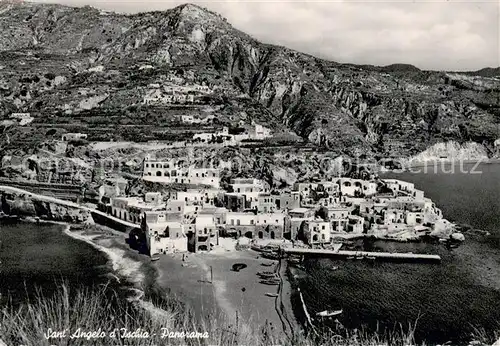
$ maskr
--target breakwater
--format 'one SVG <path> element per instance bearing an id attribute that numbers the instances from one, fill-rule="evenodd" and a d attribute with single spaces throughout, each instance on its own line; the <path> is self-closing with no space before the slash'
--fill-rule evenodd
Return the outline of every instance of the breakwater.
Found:
<path id="1" fill-rule="evenodd" d="M 292 254 L 313 257 L 328 257 L 340 259 L 373 259 L 390 261 L 395 262 L 419 262 L 440 263 L 442 258 L 438 255 L 419 254 L 407 253 L 399 253 L 379 252 L 357 251 L 336 250 L 314 249 L 297 249 L 293 248 L 291 249 L 283 249 L 282 251 L 287 254 Z"/>

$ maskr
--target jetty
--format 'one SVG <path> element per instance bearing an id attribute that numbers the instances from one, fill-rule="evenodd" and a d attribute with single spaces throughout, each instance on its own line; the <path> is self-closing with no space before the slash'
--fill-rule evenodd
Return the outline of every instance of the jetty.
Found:
<path id="1" fill-rule="evenodd" d="M 286 254 L 300 255 L 314 257 L 330 257 L 343 259 L 352 258 L 368 258 L 378 260 L 406 262 L 419 262 L 440 263 L 442 258 L 438 255 L 424 254 L 402 253 L 376 252 L 356 251 L 338 250 L 314 249 L 292 248 L 282 248 L 281 251 Z"/>

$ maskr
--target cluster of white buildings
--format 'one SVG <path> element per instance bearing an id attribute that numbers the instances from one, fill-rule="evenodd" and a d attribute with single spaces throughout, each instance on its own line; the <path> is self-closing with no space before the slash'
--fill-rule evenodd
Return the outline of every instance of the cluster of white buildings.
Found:
<path id="1" fill-rule="evenodd" d="M 182 166 L 178 160 L 160 161 L 147 157 L 143 164 L 143 179 L 148 181 L 171 184 L 206 185 L 211 186 L 218 189 L 220 185 L 220 170 L 213 168 L 196 168 L 192 166 L 186 167 Z"/>
<path id="2" fill-rule="evenodd" d="M 104 195 L 110 195 L 108 211 L 116 217 L 135 223 L 140 224 L 150 255 L 160 253 L 209 251 L 218 245 L 220 236 L 246 237 L 254 239 L 285 239 L 302 241 L 311 246 L 321 246 L 331 243 L 332 239 L 338 236 L 371 234 L 383 237 L 402 237 L 403 232 L 414 234 L 425 234 L 442 225 L 442 212 L 411 183 L 393 179 L 381 180 L 366 180 L 346 178 L 335 178 L 331 181 L 296 183 L 291 190 L 271 190 L 266 181 L 250 178 L 233 178 L 226 190 L 220 188 L 219 169 L 181 168 L 172 161 L 159 161 L 148 158 L 144 162 L 143 179 L 168 184 L 186 184 L 180 191 L 171 191 L 168 197 L 156 192 L 147 193 L 144 197 L 124 197 L 124 186 L 114 187 L 112 182 L 99 191 Z"/>
<path id="3" fill-rule="evenodd" d="M 169 84 L 165 85 L 155 84 L 150 84 L 149 89 L 142 102 L 147 105 L 167 105 L 177 103 L 197 103 L 200 96 L 212 94 L 213 90 L 208 86 L 203 84 L 183 85 Z"/>
<path id="4" fill-rule="evenodd" d="M 222 131 L 214 132 L 198 133 L 193 135 L 193 141 L 198 141 L 202 143 L 214 143 L 218 141 L 222 143 L 229 144 L 235 144 L 240 142 L 244 140 L 263 140 L 267 138 L 271 137 L 271 131 L 270 129 L 258 124 L 253 124 L 249 129 L 240 134 L 229 134 L 229 127 L 223 127 Z"/>

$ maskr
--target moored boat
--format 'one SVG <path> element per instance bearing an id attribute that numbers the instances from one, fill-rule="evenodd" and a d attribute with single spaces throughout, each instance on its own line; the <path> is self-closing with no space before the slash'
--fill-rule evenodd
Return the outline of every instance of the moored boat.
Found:
<path id="1" fill-rule="evenodd" d="M 254 244 L 253 246 L 252 244 L 250 248 L 255 251 L 262 252 L 262 247 L 258 245 Z"/>
<path id="2" fill-rule="evenodd" d="M 279 285 L 279 281 L 275 280 L 261 280 L 260 283 L 267 285 Z"/>
<path id="3" fill-rule="evenodd" d="M 280 259 L 279 258 L 279 255 L 277 253 L 273 252 L 262 252 L 262 257 L 269 259 L 276 260 Z"/>
<path id="4" fill-rule="evenodd" d="M 278 294 L 276 293 L 265 293 L 266 296 L 271 297 L 278 297 Z"/>
<path id="5" fill-rule="evenodd" d="M 320 312 L 317 313 L 316 316 L 325 317 L 330 317 L 339 315 L 344 311 L 341 309 L 339 310 L 327 310 Z"/>
<path id="6" fill-rule="evenodd" d="M 275 274 L 275 272 L 271 271 L 261 271 L 263 272 L 259 272 L 256 274 L 263 276 L 267 275 L 271 275 L 274 276 Z"/>
<path id="7" fill-rule="evenodd" d="M 151 261 L 156 261 L 160 259 L 160 254 L 158 253 L 153 253 L 155 254 L 151 255 Z"/>

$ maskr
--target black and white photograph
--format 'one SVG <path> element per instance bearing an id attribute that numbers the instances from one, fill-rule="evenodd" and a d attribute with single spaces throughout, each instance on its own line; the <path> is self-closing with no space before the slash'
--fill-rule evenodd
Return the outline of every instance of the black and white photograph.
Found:
<path id="1" fill-rule="evenodd" d="M 500 2 L 496 0 L 188 0 L 0 0 L 0 346 L 500 346 Z"/>

